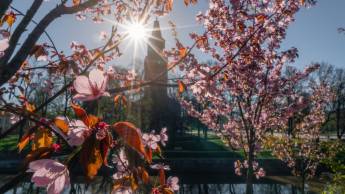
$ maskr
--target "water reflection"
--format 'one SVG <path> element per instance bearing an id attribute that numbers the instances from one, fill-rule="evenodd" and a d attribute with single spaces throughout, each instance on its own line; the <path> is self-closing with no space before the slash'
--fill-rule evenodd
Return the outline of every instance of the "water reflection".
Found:
<path id="1" fill-rule="evenodd" d="M 185 185 L 181 185 L 179 194 L 241 194 L 245 193 L 246 184 L 195 184 L 189 185 L 183 184 Z M 254 194 L 297 194 L 302 193 L 295 187 L 290 185 L 274 184 L 254 184 Z M 309 194 L 311 194 L 310 191 Z"/>
<path id="2" fill-rule="evenodd" d="M 182 184 L 180 186 L 180 190 L 177 194 L 244 194 L 246 186 L 245 184 Z M 74 184 L 72 189 L 70 188 L 63 193 L 65 194 L 73 193 L 78 194 L 106 194 L 111 193 L 112 187 L 110 183 L 103 182 L 99 182 L 88 185 L 82 183 L 80 184 Z M 280 184 L 254 184 L 254 194 L 299 194 L 302 192 L 294 186 L 285 184 Z M 32 183 L 21 183 L 17 187 L 5 193 L 8 194 L 23 194 L 21 193 L 35 194 L 46 193 L 45 189 L 39 188 L 34 187 Z M 139 194 L 145 194 L 148 192 L 136 192 Z M 305 193 L 312 194 L 312 192 L 307 192 Z"/>

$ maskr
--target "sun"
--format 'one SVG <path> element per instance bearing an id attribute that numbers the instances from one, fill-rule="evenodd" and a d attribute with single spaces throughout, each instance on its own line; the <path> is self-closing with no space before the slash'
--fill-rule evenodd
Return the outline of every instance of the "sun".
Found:
<path id="1" fill-rule="evenodd" d="M 145 41 L 148 36 L 148 30 L 142 23 L 138 22 L 131 22 L 125 26 L 125 29 L 128 34 L 129 38 L 137 42 L 138 41 Z"/>

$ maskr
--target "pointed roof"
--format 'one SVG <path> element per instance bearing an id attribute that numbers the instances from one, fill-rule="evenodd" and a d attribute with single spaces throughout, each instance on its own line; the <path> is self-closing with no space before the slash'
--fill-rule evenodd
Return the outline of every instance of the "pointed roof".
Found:
<path id="1" fill-rule="evenodd" d="M 154 22 L 152 34 L 152 37 L 155 37 L 157 39 L 163 39 L 162 36 L 159 22 L 157 18 L 156 19 Z"/>

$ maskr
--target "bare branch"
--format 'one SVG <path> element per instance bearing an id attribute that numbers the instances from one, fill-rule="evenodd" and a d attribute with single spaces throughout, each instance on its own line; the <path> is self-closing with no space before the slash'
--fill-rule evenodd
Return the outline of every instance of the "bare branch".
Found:
<path id="1" fill-rule="evenodd" d="M 0 60 L 0 64 L 6 64 L 12 55 L 20 38 L 24 32 L 25 32 L 26 28 L 41 5 L 43 1 L 44 0 L 36 0 L 38 1 L 34 1 L 30 8 L 24 16 L 24 17 L 16 28 L 14 32 L 11 37 L 10 41 L 9 42 L 9 46 L 6 50 L 4 55 Z M 1 73 L 1 68 L 0 71 Z"/>
<path id="2" fill-rule="evenodd" d="M 9 7 L 10 3 L 11 5 L 12 0 L 1 0 L 0 11 L 0 17 L 1 19 L 6 12 Z"/>
<path id="3" fill-rule="evenodd" d="M 21 65 L 27 58 L 32 48 L 48 26 L 56 19 L 66 14 L 73 14 L 79 11 L 81 11 L 96 5 L 98 1 L 96 0 L 89 0 L 79 5 L 71 7 L 67 7 L 63 4 L 58 5 L 58 6 L 50 11 L 38 24 L 30 34 L 16 54 L 11 61 L 7 64 L 0 64 L 0 85 L 4 84 L 18 71 Z"/>

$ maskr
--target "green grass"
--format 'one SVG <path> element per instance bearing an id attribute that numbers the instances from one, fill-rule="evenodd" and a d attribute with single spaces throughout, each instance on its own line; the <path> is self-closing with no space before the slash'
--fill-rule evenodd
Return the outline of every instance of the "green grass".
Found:
<path id="1" fill-rule="evenodd" d="M 244 154 L 243 150 L 233 150 L 224 144 L 222 140 L 212 132 L 208 132 L 207 139 L 201 133 L 199 138 L 196 130 L 192 130 L 194 131 L 189 131 L 189 133 L 181 137 L 177 137 L 176 140 L 175 145 L 173 149 L 165 150 L 164 153 L 165 157 L 170 158 L 230 158 L 240 158 L 238 159 L 244 158 Z M 270 150 L 264 150 L 257 154 L 257 159 L 271 159 L 276 158 L 272 155 Z"/>
<path id="2" fill-rule="evenodd" d="M 11 135 L 7 136 L 7 137 L 0 140 L 0 152 L 9 152 L 16 151 L 17 147 L 18 139 L 18 135 Z"/>

